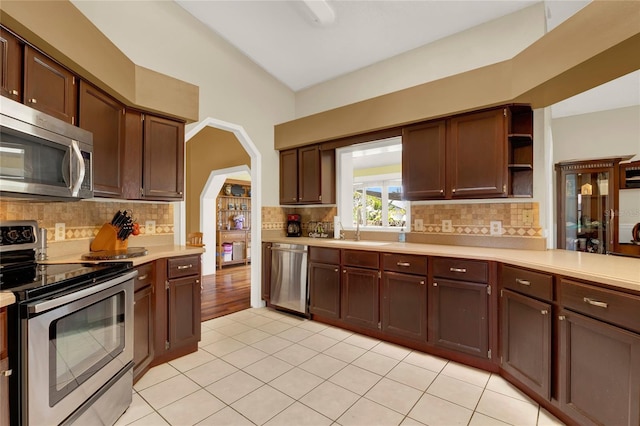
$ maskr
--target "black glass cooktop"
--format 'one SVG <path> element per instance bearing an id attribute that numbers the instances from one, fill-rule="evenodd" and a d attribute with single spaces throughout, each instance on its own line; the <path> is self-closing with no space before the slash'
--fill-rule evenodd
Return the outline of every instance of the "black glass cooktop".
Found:
<path id="1" fill-rule="evenodd" d="M 3 266 L 0 270 L 0 290 L 11 290 L 18 301 L 30 300 L 46 296 L 51 296 L 64 291 L 92 285 L 99 281 L 119 274 L 133 267 L 131 262 L 106 262 L 94 264 L 88 263 L 53 264 L 38 264 L 34 262 L 21 265 L 14 264 L 9 267 Z"/>

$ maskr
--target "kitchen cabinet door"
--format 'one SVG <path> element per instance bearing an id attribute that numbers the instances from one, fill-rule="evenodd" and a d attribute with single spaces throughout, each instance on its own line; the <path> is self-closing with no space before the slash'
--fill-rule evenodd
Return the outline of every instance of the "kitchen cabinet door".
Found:
<path id="1" fill-rule="evenodd" d="M 0 426 L 8 426 L 10 421 L 9 414 L 9 401 L 10 397 L 9 390 L 9 377 L 11 374 L 11 370 L 9 370 L 8 345 L 7 337 L 8 331 L 7 308 L 3 306 L 0 310 L 0 397 Z"/>
<path id="2" fill-rule="evenodd" d="M 342 282 L 341 309 L 341 316 L 343 321 L 356 325 L 369 328 L 379 329 L 379 280 L 378 271 L 369 269 L 350 267 L 343 267 Z"/>
<path id="3" fill-rule="evenodd" d="M 144 123 L 143 153 L 144 157 L 143 170 L 143 199 L 158 200 L 182 200 L 184 188 L 184 123 L 155 116 L 145 113 Z"/>
<path id="4" fill-rule="evenodd" d="M 0 30 L 0 95 L 7 97 L 18 102 L 22 102 L 23 61 L 23 44 L 16 36 L 2 27 Z"/>
<path id="5" fill-rule="evenodd" d="M 426 277 L 395 272 L 384 272 L 382 276 L 381 323 L 382 331 L 389 334 L 413 339 L 426 342 L 427 338 L 427 294 Z"/>
<path id="6" fill-rule="evenodd" d="M 25 45 L 24 52 L 24 103 L 36 109 L 54 117 L 72 124 L 76 124 L 77 92 L 75 75 L 51 59 L 30 46 Z"/>
<path id="7" fill-rule="evenodd" d="M 446 147 L 446 120 L 441 120 L 407 127 L 402 130 L 402 168 L 403 198 L 409 200 L 441 199 L 446 197 L 445 167 L 446 163 L 445 151 Z"/>
<path id="8" fill-rule="evenodd" d="M 315 262 L 310 262 L 308 275 L 309 277 L 309 313 L 335 319 L 340 318 L 340 300 L 341 296 L 340 275 L 340 266 L 336 264 L 327 264 Z"/>
<path id="9" fill-rule="evenodd" d="M 485 358 L 490 358 L 488 350 L 489 341 L 488 334 L 488 286 L 484 284 L 435 278 L 429 289 L 429 314 L 428 318 L 429 330 L 429 340 L 437 346 L 458 351 Z"/>
<path id="10" fill-rule="evenodd" d="M 154 306 L 153 285 L 148 285 L 134 293 L 134 377 L 134 381 L 137 381 L 146 371 L 153 360 L 154 356 Z"/>
<path id="11" fill-rule="evenodd" d="M 551 352 L 552 308 L 550 304 L 506 290 L 501 290 L 501 306 L 502 352 L 501 356 L 502 368 L 526 385 L 530 389 L 534 391 L 547 400 L 551 399 Z"/>
<path id="12" fill-rule="evenodd" d="M 169 281 L 169 341 L 171 350 L 175 350 L 190 344 L 196 344 L 200 339 L 200 306 L 201 294 L 200 277 L 191 276 L 172 280 Z"/>
<path id="13" fill-rule="evenodd" d="M 506 109 L 501 108 L 492 110 L 456 116 L 449 120 L 449 130 L 447 159 L 448 181 L 450 182 L 452 198 L 470 198 L 507 197 L 507 141 L 506 134 L 507 128 Z"/>
<path id="14" fill-rule="evenodd" d="M 79 127 L 93 132 L 93 143 L 94 175 L 93 179 L 95 196 L 122 198 L 123 194 L 123 168 L 125 159 L 124 134 L 124 106 L 120 103 L 105 93 L 84 81 L 80 81 L 79 110 Z"/>
<path id="15" fill-rule="evenodd" d="M 628 426 L 640 424 L 640 335 L 564 309 L 559 316 L 560 350 L 559 397 L 561 409 L 581 425 L 624 425 Z"/>
<path id="16" fill-rule="evenodd" d="M 270 292 L 271 270 L 271 243 L 262 243 L 262 277 L 261 286 L 262 300 L 268 303 L 270 299 Z"/>
<path id="17" fill-rule="evenodd" d="M 128 108 L 125 113 L 125 158 L 123 190 L 126 199 L 135 199 L 165 201 L 177 201 L 183 199 L 184 177 L 184 123 L 150 115 Z"/>
<path id="18" fill-rule="evenodd" d="M 280 204 L 296 204 L 298 201 L 298 149 L 291 149 L 280 152 Z"/>

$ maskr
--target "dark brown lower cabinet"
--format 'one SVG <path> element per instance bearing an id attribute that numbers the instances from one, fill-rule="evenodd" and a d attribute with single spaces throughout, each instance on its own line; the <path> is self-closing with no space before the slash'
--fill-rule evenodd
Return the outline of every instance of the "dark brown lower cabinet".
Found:
<path id="1" fill-rule="evenodd" d="M 340 265 L 325 264 L 314 262 L 310 262 L 308 267 L 309 291 L 309 313 L 335 319 L 340 318 L 340 300 L 341 296 L 340 275 Z"/>
<path id="2" fill-rule="evenodd" d="M 187 345 L 197 343 L 200 339 L 200 301 L 201 297 L 200 276 L 175 279 L 169 281 L 169 336 L 170 348 L 174 350 Z"/>
<path id="3" fill-rule="evenodd" d="M 341 311 L 342 320 L 351 324 L 368 328 L 379 329 L 379 274 L 378 270 L 350 267 L 343 267 L 342 282 Z"/>
<path id="4" fill-rule="evenodd" d="M 271 268 L 271 243 L 264 242 L 262 245 L 262 265 L 261 290 L 262 298 L 265 302 L 269 302 L 270 298 L 270 290 Z"/>
<path id="5" fill-rule="evenodd" d="M 507 290 L 502 290 L 501 295 L 502 306 L 501 313 L 502 345 L 502 352 L 501 356 L 502 368 L 531 389 L 546 399 L 550 399 L 551 383 L 551 349 L 552 309 L 550 304 Z"/>
<path id="6" fill-rule="evenodd" d="M 7 337 L 8 331 L 7 308 L 3 306 L 0 310 L 0 426 L 4 426 L 9 425 L 9 377 L 11 374 L 11 370 L 9 370 L 8 345 Z"/>
<path id="7" fill-rule="evenodd" d="M 384 272 L 382 276 L 381 321 L 382 331 L 394 335 L 422 341 L 427 341 L 427 294 L 426 277 L 395 272 Z"/>
<path id="8" fill-rule="evenodd" d="M 152 361 L 154 356 L 154 335 L 153 308 L 154 300 L 152 286 L 147 286 L 135 292 L 134 297 L 134 379 L 136 382 L 144 373 Z"/>
<path id="9" fill-rule="evenodd" d="M 155 319 L 155 356 L 154 365 L 197 350 L 197 344 L 200 339 L 201 329 L 200 317 L 201 313 L 201 296 L 200 255 L 190 255 L 158 260 L 156 264 Z"/>
<path id="10" fill-rule="evenodd" d="M 429 289 L 429 313 L 428 317 L 429 329 L 429 339 L 434 345 L 485 358 L 490 358 L 488 348 L 489 344 L 488 327 L 488 286 L 484 284 L 435 278 Z"/>
<path id="11" fill-rule="evenodd" d="M 640 335 L 564 309 L 559 316 L 560 347 L 559 354 L 560 358 L 559 397 L 562 410 L 582 425 L 599 425 L 636 426 L 640 424 Z"/>

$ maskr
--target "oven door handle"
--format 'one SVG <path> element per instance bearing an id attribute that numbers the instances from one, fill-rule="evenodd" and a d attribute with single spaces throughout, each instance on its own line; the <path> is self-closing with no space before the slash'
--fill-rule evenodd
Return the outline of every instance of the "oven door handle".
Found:
<path id="1" fill-rule="evenodd" d="M 63 296 L 41 302 L 28 305 L 27 309 L 29 314 L 37 314 L 64 305 L 68 303 L 99 292 L 134 278 L 138 275 L 138 270 L 133 270 L 123 275 L 109 280 L 103 283 L 70 293 Z"/>

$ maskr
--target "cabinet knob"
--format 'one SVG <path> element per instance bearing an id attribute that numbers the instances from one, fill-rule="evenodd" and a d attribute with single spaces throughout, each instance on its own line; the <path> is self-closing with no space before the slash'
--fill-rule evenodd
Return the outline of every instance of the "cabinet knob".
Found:
<path id="1" fill-rule="evenodd" d="M 544 309 L 545 310 L 541 310 L 541 314 L 543 315 L 547 315 L 548 314 L 548 310 Z"/>
<path id="2" fill-rule="evenodd" d="M 16 90 L 14 89 L 10 91 L 10 94 L 16 96 L 20 93 Z"/>
<path id="3" fill-rule="evenodd" d="M 561 321 L 562 321 L 566 320 L 566 316 L 562 315 L 561 315 L 557 318 Z"/>
<path id="4" fill-rule="evenodd" d="M 452 188 L 452 193 L 455 193 L 456 191 L 455 187 L 453 190 Z"/>
<path id="5" fill-rule="evenodd" d="M 444 194 L 444 189 L 441 189 L 440 192 L 440 194 Z"/>
<path id="6" fill-rule="evenodd" d="M 337 268 L 333 270 L 335 271 L 333 272 L 339 272 L 339 269 Z"/>
<path id="7" fill-rule="evenodd" d="M 420 285 L 425 285 L 425 281 L 423 280 L 421 280 L 420 283 Z"/>
<path id="8" fill-rule="evenodd" d="M 343 274 L 344 273 L 348 272 L 345 270 L 347 269 L 343 270 Z"/>
<path id="9" fill-rule="evenodd" d="M 2 376 L 7 377 L 12 375 L 12 369 L 8 369 L 8 370 L 1 371 L 0 374 Z"/>
<path id="10" fill-rule="evenodd" d="M 29 103 L 36 104 L 37 102 L 38 101 L 34 98 L 32 98 L 28 100 Z"/>
<path id="11" fill-rule="evenodd" d="M 438 283 L 434 282 L 433 285 L 435 287 L 439 286 L 438 285 Z"/>

